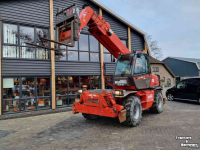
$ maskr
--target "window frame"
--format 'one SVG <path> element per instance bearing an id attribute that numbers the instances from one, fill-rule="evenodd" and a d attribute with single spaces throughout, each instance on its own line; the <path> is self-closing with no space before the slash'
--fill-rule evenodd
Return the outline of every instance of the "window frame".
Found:
<path id="1" fill-rule="evenodd" d="M 3 79 L 10 78 L 18 78 L 19 80 L 19 90 L 20 94 L 19 99 L 14 99 L 16 98 L 10 99 L 3 99 L 3 94 L 1 95 L 2 101 L 2 114 L 11 114 L 16 113 L 27 112 L 41 110 L 51 109 L 52 107 L 52 98 L 51 94 L 52 96 L 51 83 L 52 85 L 51 81 L 51 77 L 49 76 L 2 76 L 2 87 L 1 85 L 2 89 L 2 94 L 3 92 Z M 34 78 L 34 88 L 35 88 L 34 92 L 34 96 L 32 97 L 22 97 L 22 78 L 25 78 L 23 77 L 28 78 Z M 50 96 L 38 96 L 37 93 L 37 79 L 40 78 L 49 78 L 50 80 Z M 4 111 L 3 106 L 3 102 L 6 101 L 16 101 L 19 100 L 19 111 L 7 112 Z M 36 103 L 35 109 L 25 110 L 21 110 L 22 106 L 21 108 L 21 103 L 22 101 L 31 100 L 29 99 L 34 99 Z M 48 107 L 42 108 L 38 108 L 38 99 L 40 98 L 49 98 L 50 100 L 50 106 Z"/>
<path id="2" fill-rule="evenodd" d="M 92 87 L 92 82 L 91 77 L 94 76 L 98 76 L 99 78 L 99 89 L 101 89 L 101 80 L 100 75 L 67 75 L 63 77 L 68 78 L 67 79 L 67 94 L 63 95 L 62 94 L 58 96 L 63 97 L 67 97 L 68 103 L 68 105 L 58 106 L 55 107 L 59 108 L 66 107 L 70 107 L 73 105 L 69 103 L 69 97 L 71 96 L 75 96 L 79 94 L 70 94 L 69 91 L 69 77 L 74 76 L 78 76 L 79 80 L 79 89 L 82 89 L 81 84 L 81 77 L 90 77 L 90 86 L 89 90 L 93 90 Z M 64 76 L 62 75 L 56 75 L 55 79 L 56 78 L 58 77 L 62 77 Z M 57 96 L 57 95 L 58 94 L 54 95 Z"/>
<path id="3" fill-rule="evenodd" d="M 20 29 L 21 25 L 23 27 L 30 27 L 34 29 L 34 40 L 33 44 L 36 44 L 36 28 L 39 29 L 44 29 L 48 30 L 48 37 L 50 37 L 50 31 L 48 27 L 37 26 L 28 24 L 14 23 L 13 22 L 1 21 L 2 26 L 1 27 L 1 44 L 2 42 L 1 47 L 2 51 L 3 51 L 3 46 L 15 46 L 17 47 L 19 51 L 18 58 L 8 57 L 3 57 L 3 52 L 2 52 L 1 57 L 3 59 L 20 59 L 37 60 L 48 60 L 52 59 L 49 57 L 51 56 L 49 51 L 48 54 L 48 59 L 41 59 L 37 58 L 37 51 L 36 53 L 37 47 L 33 46 L 22 46 L 20 40 Z M 17 26 L 18 42 L 17 44 L 12 44 L 4 43 L 4 24 L 16 25 Z M 21 54 L 21 48 L 24 47 L 34 48 L 34 54 L 35 54 L 34 58 L 21 58 L 20 52 Z M 50 47 L 50 42 L 48 42 L 48 47 Z"/>
<path id="4" fill-rule="evenodd" d="M 59 50 L 64 50 L 66 51 L 66 55 L 65 60 L 59 60 L 59 59 L 55 61 L 72 61 L 87 62 L 93 62 L 95 63 L 100 62 L 100 43 L 97 39 L 98 45 L 98 52 L 92 51 L 91 52 L 90 42 L 90 36 L 92 36 L 91 34 L 83 33 L 80 34 L 87 35 L 88 39 L 88 51 L 82 50 L 80 50 L 80 45 L 79 45 L 80 43 L 78 39 L 77 43 L 77 47 L 78 49 L 76 50 L 72 49 L 74 50 L 69 49 L 66 45 L 64 49 L 60 49 L 59 47 Z M 77 52 L 78 54 L 78 60 L 69 60 L 68 53 L 69 52 Z M 83 52 L 87 52 L 88 54 L 89 59 L 88 61 L 80 60 L 80 53 Z M 91 61 L 91 55 L 90 55 L 91 53 L 93 54 L 97 53 L 95 54 L 98 54 L 98 61 Z M 56 35 L 56 39 L 58 39 L 58 38 Z M 57 35 L 57 31 L 56 34 Z"/>

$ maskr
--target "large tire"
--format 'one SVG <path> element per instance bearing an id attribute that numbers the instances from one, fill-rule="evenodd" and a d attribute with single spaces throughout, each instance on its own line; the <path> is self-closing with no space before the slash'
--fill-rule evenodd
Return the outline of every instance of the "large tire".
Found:
<path id="1" fill-rule="evenodd" d="M 83 117 L 89 120 L 95 120 L 100 118 L 100 116 L 96 115 L 88 114 L 82 113 Z"/>
<path id="2" fill-rule="evenodd" d="M 129 97 L 122 102 L 122 104 L 126 110 L 126 120 L 127 121 L 123 122 L 123 124 L 134 127 L 138 125 L 139 125 L 140 122 L 142 117 L 142 108 L 141 103 L 139 98 L 135 96 L 131 96 Z"/>
<path id="3" fill-rule="evenodd" d="M 156 91 L 154 95 L 154 102 L 151 108 L 150 109 L 151 112 L 158 114 L 162 112 L 163 110 L 163 100 L 162 93 L 160 91 Z"/>

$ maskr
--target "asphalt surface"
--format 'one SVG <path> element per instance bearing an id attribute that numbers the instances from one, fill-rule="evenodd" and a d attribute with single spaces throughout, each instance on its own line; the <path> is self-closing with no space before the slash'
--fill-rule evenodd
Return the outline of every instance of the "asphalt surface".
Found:
<path id="1" fill-rule="evenodd" d="M 194 102 L 176 101 L 167 101 L 164 107 L 164 111 L 160 114 L 153 114 L 148 111 L 144 111 L 142 121 L 139 126 L 133 128 L 121 125 L 118 121 L 118 119 L 107 118 L 103 118 L 93 121 L 89 121 L 83 118 L 81 114 L 72 115 L 72 112 L 67 112 L 23 118 L 7 120 L 0 120 L 0 150 L 9 150 L 13 149 L 28 150 L 26 149 L 41 150 L 66 149 L 85 150 L 91 149 L 92 150 L 108 150 L 119 150 L 133 149 L 140 150 L 160 150 L 199 149 L 197 148 L 181 147 L 181 143 L 196 143 L 200 145 L 200 105 Z M 189 136 L 193 139 L 187 141 L 183 140 L 176 140 L 176 136 Z"/>

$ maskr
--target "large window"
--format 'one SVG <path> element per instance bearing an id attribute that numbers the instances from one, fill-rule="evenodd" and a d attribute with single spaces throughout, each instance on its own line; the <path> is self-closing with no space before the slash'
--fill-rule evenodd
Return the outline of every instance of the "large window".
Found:
<path id="1" fill-rule="evenodd" d="M 99 76 L 57 76 L 56 79 L 56 103 L 57 107 L 68 106 L 72 105 L 75 101 L 78 96 L 77 97 L 77 93 L 78 89 L 99 89 L 100 87 L 100 80 Z"/>
<path id="2" fill-rule="evenodd" d="M 35 110 L 45 108 L 49 108 L 51 107 L 50 88 L 50 78 L 48 77 L 20 77 L 16 78 L 3 78 L 3 112 L 17 112 L 31 110 Z"/>
<path id="3" fill-rule="evenodd" d="M 18 58 L 37 59 L 49 59 L 49 54 L 48 50 L 31 46 L 25 43 L 32 43 L 34 44 L 48 47 L 48 42 L 42 41 L 41 42 L 40 37 L 48 38 L 48 29 L 44 29 L 35 27 L 24 26 L 22 25 L 18 25 L 3 23 L 3 57 L 6 58 Z"/>
<path id="4" fill-rule="evenodd" d="M 104 62 L 116 62 L 117 60 L 117 58 L 116 58 L 110 54 L 110 53 L 105 47 L 103 48 L 104 54 Z M 127 46 L 127 40 L 121 40 L 124 45 Z"/>
<path id="5" fill-rule="evenodd" d="M 59 52 L 55 53 L 56 60 L 62 60 L 79 61 L 86 61 L 99 62 L 99 42 L 91 35 L 84 34 L 80 34 L 80 38 L 79 41 L 75 41 L 75 46 L 73 47 L 60 46 L 61 53 Z"/>

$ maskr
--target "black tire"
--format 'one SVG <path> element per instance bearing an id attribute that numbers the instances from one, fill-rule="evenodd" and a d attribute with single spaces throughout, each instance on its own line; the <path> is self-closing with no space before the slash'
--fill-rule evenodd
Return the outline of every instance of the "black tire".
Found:
<path id="1" fill-rule="evenodd" d="M 163 100 L 162 93 L 160 91 L 156 91 L 154 95 L 154 102 L 151 108 L 150 109 L 151 112 L 158 114 L 162 112 L 163 110 Z"/>
<path id="2" fill-rule="evenodd" d="M 129 97 L 122 102 L 122 104 L 126 110 L 126 121 L 122 123 L 125 125 L 131 126 L 134 127 L 138 125 L 139 125 L 140 122 L 142 117 L 142 108 L 141 103 L 139 98 L 135 96 L 131 96 Z"/>
<path id="3" fill-rule="evenodd" d="M 97 115 L 88 114 L 82 113 L 83 117 L 89 120 L 95 120 L 101 117 Z"/>
<path id="4" fill-rule="evenodd" d="M 173 101 L 174 99 L 174 98 L 173 94 L 169 93 L 167 96 L 167 100 L 169 101 Z"/>

